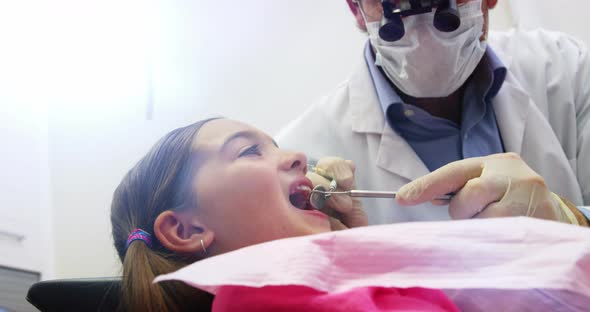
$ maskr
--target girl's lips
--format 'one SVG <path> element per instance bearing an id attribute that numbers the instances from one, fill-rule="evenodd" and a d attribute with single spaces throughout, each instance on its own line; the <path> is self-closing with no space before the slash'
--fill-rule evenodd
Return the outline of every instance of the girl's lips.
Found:
<path id="1" fill-rule="evenodd" d="M 300 190 L 301 186 L 305 186 L 309 188 L 310 190 L 313 189 L 313 185 L 311 181 L 307 177 L 303 176 L 301 177 L 296 179 L 290 186 L 289 191 L 289 195 L 290 195 Z"/>
<path id="2" fill-rule="evenodd" d="M 322 218 L 323 219 L 329 219 L 328 215 L 327 215 L 322 212 L 318 210 L 313 209 L 311 210 L 304 210 L 303 212 L 307 214 Z"/>
<path id="3" fill-rule="evenodd" d="M 289 191 L 290 197 L 294 195 L 298 195 L 305 196 L 306 201 L 304 207 L 298 207 L 294 205 L 297 208 L 303 213 L 311 216 L 325 220 L 329 220 L 329 216 L 318 210 L 312 207 L 309 202 L 309 197 L 313 188 L 311 180 L 304 176 L 302 176 L 294 181 L 291 185 Z M 301 189 L 305 189 L 307 188 L 309 189 L 304 191 Z"/>
<path id="4" fill-rule="evenodd" d="M 295 207 L 299 209 L 306 210 L 313 209 L 309 203 L 311 193 L 312 189 L 312 184 L 310 180 L 304 176 L 298 178 L 290 185 L 289 190 L 289 200 L 291 204 Z"/>

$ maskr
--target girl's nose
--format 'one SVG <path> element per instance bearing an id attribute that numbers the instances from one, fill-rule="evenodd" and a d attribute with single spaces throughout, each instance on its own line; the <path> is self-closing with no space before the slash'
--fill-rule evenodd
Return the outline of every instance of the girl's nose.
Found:
<path id="1" fill-rule="evenodd" d="M 282 164 L 283 169 L 288 170 L 300 170 L 304 175 L 307 171 L 307 158 L 304 153 L 298 152 L 284 152 L 285 154 Z"/>

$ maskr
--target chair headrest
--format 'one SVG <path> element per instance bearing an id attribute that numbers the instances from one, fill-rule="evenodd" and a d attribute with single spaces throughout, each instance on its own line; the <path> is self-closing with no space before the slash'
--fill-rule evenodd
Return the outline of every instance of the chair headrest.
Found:
<path id="1" fill-rule="evenodd" d="M 68 279 L 41 281 L 32 285 L 28 291 L 26 299 L 37 308 L 42 311 L 115 311 L 119 309 L 121 281 L 120 277 L 110 277 L 108 278 L 96 278 Z"/>

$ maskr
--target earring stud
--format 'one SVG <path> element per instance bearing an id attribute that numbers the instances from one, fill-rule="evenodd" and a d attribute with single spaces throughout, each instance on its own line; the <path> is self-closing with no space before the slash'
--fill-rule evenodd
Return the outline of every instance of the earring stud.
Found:
<path id="1" fill-rule="evenodd" d="M 203 239 L 201 239 L 200 242 L 203 252 L 206 256 L 207 252 L 207 251 L 204 245 Z"/>

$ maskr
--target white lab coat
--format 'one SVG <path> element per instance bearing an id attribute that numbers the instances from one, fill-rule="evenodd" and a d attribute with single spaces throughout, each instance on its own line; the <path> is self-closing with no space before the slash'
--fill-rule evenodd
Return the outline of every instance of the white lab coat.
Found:
<path id="1" fill-rule="evenodd" d="M 503 143 L 506 151 L 520 154 L 530 167 L 542 176 L 552 191 L 568 198 L 578 205 L 590 204 L 590 61 L 586 48 L 579 42 L 563 34 L 538 30 L 529 32 L 517 31 L 490 34 L 489 43 L 508 70 L 506 79 L 493 104 Z M 428 173 L 428 169 L 406 141 L 393 131 L 387 123 L 379 103 L 364 57 L 360 64 L 350 77 L 333 92 L 321 101 L 312 105 L 300 116 L 279 132 L 277 139 L 282 148 L 304 151 L 310 158 L 318 159 L 324 156 L 337 156 L 353 160 L 356 165 L 357 189 L 396 190 L 408 182 Z M 449 218 L 447 209 L 426 204 L 419 207 L 398 207 L 390 199 L 365 199 L 364 204 L 371 224 L 423 220 L 443 220 Z"/>

